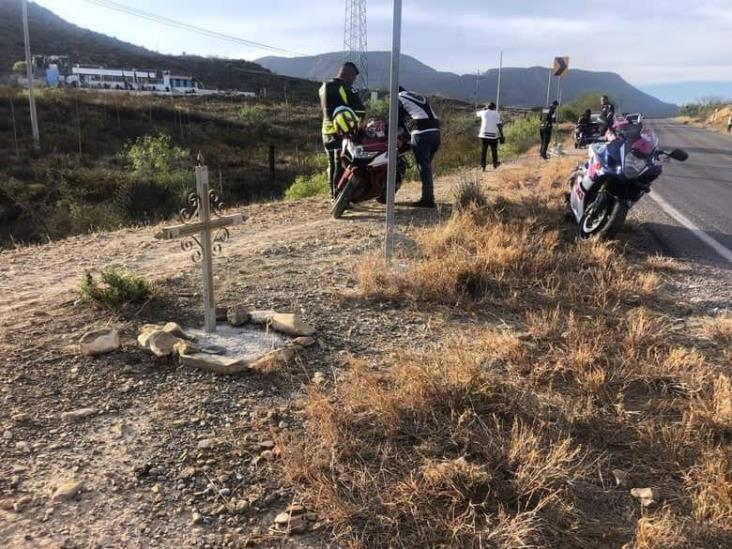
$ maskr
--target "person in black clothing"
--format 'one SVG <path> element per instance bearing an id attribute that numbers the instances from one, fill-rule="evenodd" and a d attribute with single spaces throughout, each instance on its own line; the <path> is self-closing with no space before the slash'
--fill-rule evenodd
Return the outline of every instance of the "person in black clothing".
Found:
<path id="1" fill-rule="evenodd" d="M 331 189 L 331 197 L 335 199 L 335 188 L 343 172 L 340 156 L 342 145 L 342 140 L 338 135 L 333 119 L 334 112 L 337 108 L 345 106 L 351 108 L 360 119 L 365 113 L 365 108 L 360 98 L 353 89 L 353 85 L 359 74 L 358 68 L 351 62 L 345 62 L 336 77 L 323 83 L 319 91 L 321 106 L 323 114 L 322 137 L 325 150 L 328 156 L 329 168 L 328 172 Z"/>
<path id="2" fill-rule="evenodd" d="M 552 135 L 553 125 L 556 121 L 556 110 L 559 105 L 558 101 L 554 101 L 549 108 L 543 109 L 541 117 L 540 133 L 541 143 L 540 154 L 541 158 L 548 160 L 548 150 Z"/>
<path id="3" fill-rule="evenodd" d="M 440 120 L 425 97 L 406 90 L 399 86 L 399 126 L 407 129 L 411 136 L 411 148 L 416 159 L 422 183 L 422 192 L 420 200 L 410 205 L 414 207 L 435 208 L 434 189 L 432 162 L 441 144 Z"/>
<path id="4" fill-rule="evenodd" d="M 615 109 L 614 105 L 610 102 L 608 96 L 604 95 L 601 98 L 601 112 L 600 114 L 603 121 L 603 126 L 602 133 L 604 134 L 608 129 L 612 129 L 614 123 Z"/>

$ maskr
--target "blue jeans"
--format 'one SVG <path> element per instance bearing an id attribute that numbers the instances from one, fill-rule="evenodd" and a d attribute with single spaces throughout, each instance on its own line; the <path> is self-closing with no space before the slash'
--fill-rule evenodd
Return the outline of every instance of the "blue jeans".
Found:
<path id="1" fill-rule="evenodd" d="M 434 202 L 434 185 L 433 178 L 432 161 L 440 146 L 441 142 L 441 135 L 440 131 L 432 131 L 413 135 L 411 147 L 416 159 L 422 183 L 422 195 L 421 200 L 427 202 Z"/>

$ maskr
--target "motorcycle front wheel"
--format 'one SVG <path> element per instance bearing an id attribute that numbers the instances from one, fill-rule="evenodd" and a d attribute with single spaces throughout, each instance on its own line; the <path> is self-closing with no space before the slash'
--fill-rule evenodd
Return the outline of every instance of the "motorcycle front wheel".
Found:
<path id="1" fill-rule="evenodd" d="M 332 208 L 332 214 L 335 219 L 339 219 L 351 204 L 351 200 L 356 190 L 357 183 L 355 178 L 351 178 L 336 199 Z"/>
<path id="2" fill-rule="evenodd" d="M 620 230 L 624 222 L 628 212 L 628 207 L 624 202 L 617 199 L 605 191 L 601 191 L 588 206 L 584 214 L 579 223 L 578 235 L 580 239 L 584 240 L 592 238 L 611 239 L 615 237 Z"/>

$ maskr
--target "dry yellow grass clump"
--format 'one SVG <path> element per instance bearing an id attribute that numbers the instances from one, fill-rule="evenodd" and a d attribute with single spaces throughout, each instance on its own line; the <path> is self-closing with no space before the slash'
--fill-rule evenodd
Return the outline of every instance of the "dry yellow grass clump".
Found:
<path id="1" fill-rule="evenodd" d="M 662 296 L 662 278 L 674 269 L 670 262 L 627 254 L 620 244 L 576 243 L 561 219 L 564 163 L 541 171 L 508 172 L 494 184 L 473 183 L 461 189 L 453 217 L 446 224 L 416 234 L 417 251 L 402 258 L 407 267 L 393 272 L 374 258 L 360 263 L 359 280 L 364 299 L 408 301 L 419 308 L 448 317 L 455 307 L 468 308 L 483 322 L 456 326 L 453 335 L 424 352 L 397 352 L 395 359 L 375 370 L 354 358 L 331 393 L 315 388 L 309 394 L 306 432 L 289 440 L 283 457 L 286 476 L 332 525 L 340 543 L 352 547 L 616 548 L 729 547 L 732 543 L 732 479 L 730 475 L 731 393 L 725 342 L 729 336 L 726 321 L 704 320 L 697 331 L 679 327 L 670 315 L 679 316 L 678 306 Z"/>

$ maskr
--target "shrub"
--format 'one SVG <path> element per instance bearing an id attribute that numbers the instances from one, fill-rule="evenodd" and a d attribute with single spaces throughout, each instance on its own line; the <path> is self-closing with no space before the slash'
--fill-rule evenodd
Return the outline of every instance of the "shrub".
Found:
<path id="1" fill-rule="evenodd" d="M 328 179 L 327 172 L 321 172 L 308 176 L 298 176 L 293 184 L 286 190 L 285 197 L 286 200 L 295 200 L 313 196 L 326 195 L 330 194 L 330 185 Z"/>
<path id="2" fill-rule="evenodd" d="M 238 112 L 238 117 L 246 123 L 253 124 L 261 124 L 266 122 L 269 117 L 269 113 L 265 107 L 256 105 L 242 105 Z"/>
<path id="3" fill-rule="evenodd" d="M 146 136 L 138 138 L 126 148 L 125 156 L 135 172 L 160 173 L 169 172 L 172 168 L 179 167 L 180 163 L 188 157 L 188 152 L 181 148 L 172 145 L 170 136 L 162 133 L 156 136 Z"/>
<path id="4" fill-rule="evenodd" d="M 488 206 L 488 201 L 485 192 L 476 177 L 471 179 L 463 179 L 455 191 L 455 207 L 458 212 L 462 212 L 474 209 L 480 209 Z"/>
<path id="5" fill-rule="evenodd" d="M 115 309 L 131 303 L 138 303 L 146 301 L 151 296 L 151 287 L 145 280 L 130 273 L 120 273 L 112 269 L 101 271 L 99 282 L 90 273 L 86 273 L 80 284 L 80 293 L 84 299 L 105 307 Z"/>

